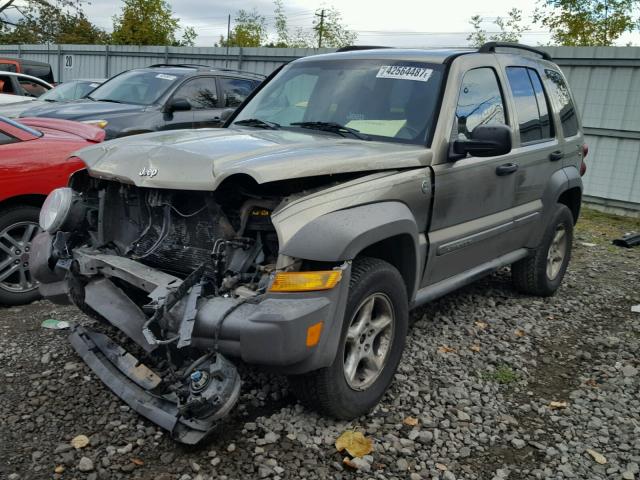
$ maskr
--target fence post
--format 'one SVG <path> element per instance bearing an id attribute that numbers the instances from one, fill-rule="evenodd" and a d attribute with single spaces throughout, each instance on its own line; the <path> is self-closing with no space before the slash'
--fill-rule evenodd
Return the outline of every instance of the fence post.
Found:
<path id="1" fill-rule="evenodd" d="M 58 69 L 57 83 L 61 83 L 62 81 L 62 49 L 60 44 L 58 44 L 57 47 L 57 56 L 58 66 L 57 71 Z"/>
<path id="2" fill-rule="evenodd" d="M 167 45 L 165 45 L 165 64 L 168 64 L 169 62 L 169 46 Z"/>
<path id="3" fill-rule="evenodd" d="M 242 69 L 243 57 L 243 47 L 239 47 L 238 63 L 237 70 L 241 70 Z"/>
<path id="4" fill-rule="evenodd" d="M 105 45 L 105 56 L 104 54 L 105 60 L 105 73 L 104 78 L 109 78 L 109 61 L 110 63 L 109 56 L 109 45 Z"/>
<path id="5" fill-rule="evenodd" d="M 18 44 L 18 58 L 22 58 L 22 53 L 21 44 Z"/>

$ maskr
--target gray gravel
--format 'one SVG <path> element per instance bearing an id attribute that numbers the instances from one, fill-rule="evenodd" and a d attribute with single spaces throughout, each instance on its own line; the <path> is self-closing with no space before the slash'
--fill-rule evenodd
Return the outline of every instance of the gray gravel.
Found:
<path id="1" fill-rule="evenodd" d="M 242 367 L 244 383 L 240 403 L 216 437 L 204 445 L 190 448 L 173 443 L 164 432 L 132 411 L 108 391 L 72 351 L 62 331 L 43 330 L 39 324 L 48 318 L 90 322 L 73 308 L 38 302 L 25 307 L 0 309 L 0 478 L 23 479 L 54 478 L 101 479 L 120 478 L 195 479 L 277 478 L 484 479 L 640 479 L 640 314 L 630 312 L 631 305 L 640 303 L 640 249 L 622 250 L 609 246 L 606 241 L 583 231 L 577 238 L 573 264 L 559 294 L 549 300 L 522 296 L 514 292 L 504 271 L 413 313 L 414 322 L 399 372 L 385 399 L 370 415 L 348 423 L 324 418 L 301 407 L 289 393 L 286 379 Z M 351 463 L 359 472 L 343 465 L 343 455 L 335 451 L 334 440 L 346 429 L 357 429 L 374 439 L 374 452 Z M 80 433 L 90 438 L 88 446 L 76 450 L 69 442 Z M 605 457 L 606 463 L 600 465 L 588 450 Z M 404 422 L 408 416 L 419 420 L 414 427 Z M 596 242 L 597 246 L 585 246 L 580 242 Z"/>

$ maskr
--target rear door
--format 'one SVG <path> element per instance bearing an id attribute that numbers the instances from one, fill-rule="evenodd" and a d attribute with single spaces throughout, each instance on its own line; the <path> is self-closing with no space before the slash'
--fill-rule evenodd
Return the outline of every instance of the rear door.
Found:
<path id="1" fill-rule="evenodd" d="M 575 104 L 564 77 L 559 71 L 551 68 L 545 68 L 543 74 L 543 81 L 548 90 L 553 105 L 557 113 L 556 119 L 558 135 L 562 140 L 562 148 L 564 156 L 562 162 L 564 166 L 573 166 L 579 169 L 582 159 L 582 149 L 584 141 L 580 126 L 579 117 L 576 110 Z"/>
<path id="2" fill-rule="evenodd" d="M 470 156 L 450 162 L 445 158 L 433 167 L 435 178 L 433 210 L 429 235 L 429 258 L 423 285 L 435 283 L 508 253 L 516 248 L 510 236 L 515 189 L 515 178 L 513 168 L 506 173 L 500 168 L 513 162 L 512 155 L 480 158 Z M 449 82 L 457 82 L 457 99 L 451 132 L 450 141 L 460 138 L 470 139 L 472 130 L 478 125 L 507 124 L 508 120 L 506 101 L 498 72 L 498 67 L 493 55 L 479 55 L 459 58 L 452 66 L 449 75 Z"/>
<path id="3" fill-rule="evenodd" d="M 507 87 L 510 94 L 512 116 L 516 126 L 514 147 L 512 153 L 514 161 L 519 167 L 515 175 L 516 183 L 514 220 L 516 232 L 523 246 L 533 247 L 537 246 L 540 236 L 545 191 L 554 173 L 562 168 L 564 153 L 562 143 L 558 138 L 552 116 L 552 109 L 548 94 L 542 83 L 541 71 L 537 62 L 531 61 L 518 56 L 505 56 L 499 58 L 504 66 Z"/>

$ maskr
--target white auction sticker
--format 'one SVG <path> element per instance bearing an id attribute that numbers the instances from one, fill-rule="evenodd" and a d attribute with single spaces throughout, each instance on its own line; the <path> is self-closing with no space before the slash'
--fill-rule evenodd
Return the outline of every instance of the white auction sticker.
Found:
<path id="1" fill-rule="evenodd" d="M 156 78 L 173 81 L 174 80 L 177 78 L 176 76 L 164 74 L 158 74 L 157 73 Z"/>
<path id="2" fill-rule="evenodd" d="M 397 65 L 393 66 L 381 66 L 376 76 L 378 78 L 386 78 L 427 82 L 432 74 L 434 69 L 427 69 L 429 68 L 410 66 L 402 66 Z"/>

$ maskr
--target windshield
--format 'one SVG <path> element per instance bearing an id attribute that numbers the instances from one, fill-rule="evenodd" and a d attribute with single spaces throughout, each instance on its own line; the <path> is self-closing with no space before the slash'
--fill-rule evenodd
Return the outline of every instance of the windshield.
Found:
<path id="1" fill-rule="evenodd" d="M 100 82 L 88 81 L 70 81 L 59 85 L 38 97 L 41 100 L 58 102 L 57 101 L 73 100 L 81 98 L 85 96 L 94 89 L 100 85 Z"/>
<path id="2" fill-rule="evenodd" d="M 281 127 L 302 128 L 297 122 L 328 122 L 354 129 L 372 139 L 410 143 L 424 144 L 432 125 L 441 85 L 443 66 L 418 62 L 391 60 L 351 60 L 343 60 L 298 62 L 286 67 L 255 96 L 236 117 L 234 123 L 248 123 L 242 120 L 256 119 L 277 124 Z"/>
<path id="3" fill-rule="evenodd" d="M 140 70 L 131 70 L 123 73 L 107 81 L 93 91 L 88 97 L 93 100 L 108 101 L 119 103 L 125 103 L 141 105 L 150 105 L 154 103 L 170 88 L 175 84 L 179 77 L 171 74 L 160 73 L 156 71 Z"/>

